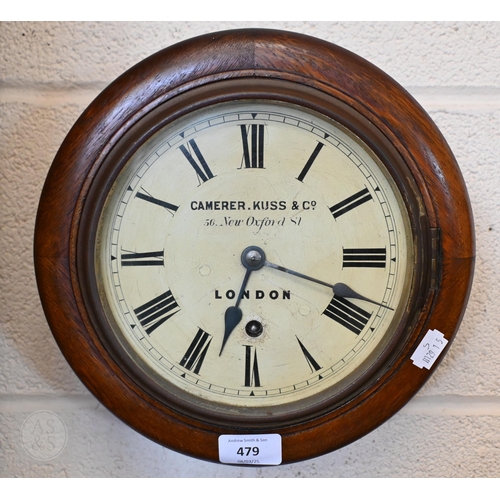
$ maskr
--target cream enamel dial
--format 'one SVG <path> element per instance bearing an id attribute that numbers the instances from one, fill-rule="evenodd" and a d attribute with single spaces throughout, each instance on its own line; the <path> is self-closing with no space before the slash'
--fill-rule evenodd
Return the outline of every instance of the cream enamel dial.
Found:
<path id="1" fill-rule="evenodd" d="M 186 398 L 236 410 L 245 407 L 257 412 L 286 412 L 290 405 L 319 401 L 334 396 L 363 375 L 393 337 L 408 301 L 413 260 L 413 243 L 409 219 L 403 200 L 388 171 L 361 140 L 333 121 L 298 106 L 269 101 L 243 100 L 210 106 L 187 115 L 161 129 L 138 149 L 118 176 L 106 200 L 99 223 L 96 248 L 96 275 L 104 310 L 120 344 L 146 376 Z"/>

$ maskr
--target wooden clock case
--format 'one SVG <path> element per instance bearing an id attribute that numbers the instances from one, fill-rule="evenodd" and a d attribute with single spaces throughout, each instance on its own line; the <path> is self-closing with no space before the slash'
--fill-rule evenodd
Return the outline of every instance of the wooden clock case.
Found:
<path id="1" fill-rule="evenodd" d="M 280 433 L 283 441 L 283 463 L 307 459 L 335 450 L 360 438 L 387 420 L 411 399 L 434 371 L 418 368 L 409 359 L 429 328 L 441 330 L 449 342 L 453 339 L 465 309 L 472 280 L 475 253 L 472 215 L 465 185 L 453 155 L 437 127 L 415 100 L 387 75 L 363 59 L 342 48 L 311 37 L 282 31 L 245 29 L 209 34 L 176 44 L 145 59 L 118 78 L 90 104 L 68 134 L 54 160 L 41 197 L 35 232 L 35 265 L 40 296 L 51 329 L 66 359 L 91 392 L 111 411 L 143 435 L 174 450 L 206 460 L 218 461 L 218 438 L 220 434 Z M 92 284 L 92 239 L 96 224 L 94 206 L 99 206 L 117 172 L 117 165 L 122 165 L 135 149 L 163 124 L 194 109 L 218 102 L 246 98 L 275 99 L 306 106 L 332 117 L 364 139 L 392 169 L 412 214 L 419 265 L 414 270 L 415 289 L 399 333 L 361 383 L 347 387 L 340 397 L 311 411 L 297 411 L 289 418 L 252 420 L 251 415 L 221 419 L 219 415 L 183 404 L 181 395 L 164 395 L 139 377 L 120 351 L 101 330 L 102 321 L 95 309 L 95 288 Z"/>

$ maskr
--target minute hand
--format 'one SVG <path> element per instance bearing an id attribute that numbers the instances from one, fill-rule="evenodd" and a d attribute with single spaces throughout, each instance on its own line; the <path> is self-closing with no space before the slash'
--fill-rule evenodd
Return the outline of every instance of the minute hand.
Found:
<path id="1" fill-rule="evenodd" d="M 350 299 L 358 299 L 392 310 L 393 309 L 383 304 L 370 299 L 354 291 L 347 285 L 343 283 L 337 283 L 333 285 L 323 281 L 303 274 L 270 262 L 266 260 L 264 265 L 272 268 L 307 280 L 316 283 L 323 285 L 333 290 L 334 296 Z"/>

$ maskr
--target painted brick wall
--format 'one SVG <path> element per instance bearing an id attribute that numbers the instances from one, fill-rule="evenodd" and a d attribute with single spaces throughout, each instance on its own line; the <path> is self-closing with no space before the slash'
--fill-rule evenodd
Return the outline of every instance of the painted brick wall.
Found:
<path id="1" fill-rule="evenodd" d="M 475 216 L 478 259 L 469 308 L 450 352 L 424 389 L 402 411 L 370 435 L 341 450 L 301 464 L 268 468 L 246 469 L 206 463 L 179 455 L 146 440 L 115 418 L 90 395 L 70 369 L 53 340 L 39 302 L 33 270 L 32 237 L 39 195 L 54 154 L 73 122 L 101 89 L 135 62 L 165 46 L 205 32 L 251 25 L 243 23 L 0 23 L 0 261 L 0 476 L 53 477 L 163 476 L 168 477 L 373 477 L 498 476 L 500 469 L 500 399 L 498 395 L 500 355 L 500 212 L 500 23 L 255 23 L 251 24 L 298 31 L 329 40 L 355 52 L 382 68 L 410 91 L 437 122 L 457 157 L 467 184 Z M 41 433 L 54 439 L 42 441 L 35 439 Z"/>

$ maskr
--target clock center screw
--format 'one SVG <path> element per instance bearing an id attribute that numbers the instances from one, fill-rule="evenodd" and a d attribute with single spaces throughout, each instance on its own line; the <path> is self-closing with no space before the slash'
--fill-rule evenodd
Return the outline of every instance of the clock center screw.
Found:
<path id="1" fill-rule="evenodd" d="M 263 324 L 256 320 L 251 320 L 246 324 L 245 329 L 246 333 L 251 337 L 256 337 L 260 336 L 263 332 Z"/>
<path id="2" fill-rule="evenodd" d="M 246 248 L 243 252 L 241 257 L 241 261 L 245 268 L 251 270 L 256 270 L 260 269 L 264 266 L 266 258 L 264 251 L 260 248 L 255 246 L 251 246 Z"/>

